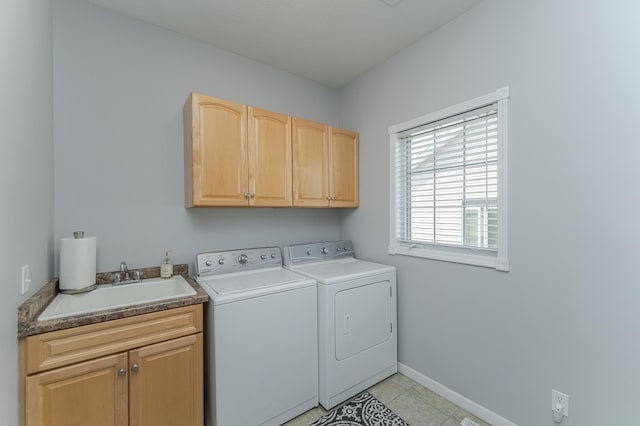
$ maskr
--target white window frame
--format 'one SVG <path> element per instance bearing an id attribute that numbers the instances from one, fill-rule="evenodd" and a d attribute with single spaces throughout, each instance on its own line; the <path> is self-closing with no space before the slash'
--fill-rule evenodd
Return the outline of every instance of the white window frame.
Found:
<path id="1" fill-rule="evenodd" d="M 508 190 L 508 110 L 509 88 L 503 87 L 492 93 L 395 125 L 389 126 L 388 130 L 390 138 L 390 213 L 389 244 L 388 253 L 394 255 L 398 254 L 494 268 L 500 271 L 509 271 L 508 248 L 508 204 L 507 200 Z M 477 250 L 470 248 L 423 244 L 414 244 L 400 241 L 396 233 L 397 214 L 396 183 L 396 157 L 396 146 L 399 142 L 399 134 L 407 130 L 495 103 L 498 105 L 498 154 L 497 231 L 497 247 L 496 251 Z"/>

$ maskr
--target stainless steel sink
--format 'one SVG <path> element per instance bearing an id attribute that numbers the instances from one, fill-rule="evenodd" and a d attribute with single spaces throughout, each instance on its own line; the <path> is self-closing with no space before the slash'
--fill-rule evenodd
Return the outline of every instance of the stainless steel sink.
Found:
<path id="1" fill-rule="evenodd" d="M 91 292 L 73 295 L 69 294 L 58 294 L 37 319 L 40 321 L 122 307 L 142 304 L 180 297 L 196 295 L 196 291 L 190 286 L 182 276 L 177 275 L 167 279 L 154 278 L 144 280 L 138 283 L 113 286 L 109 285 L 101 286 Z"/>

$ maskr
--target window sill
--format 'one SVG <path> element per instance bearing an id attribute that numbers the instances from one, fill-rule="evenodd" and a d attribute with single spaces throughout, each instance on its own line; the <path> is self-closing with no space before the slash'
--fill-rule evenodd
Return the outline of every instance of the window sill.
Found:
<path id="1" fill-rule="evenodd" d="M 452 251 L 444 249 L 414 248 L 399 245 L 389 247 L 388 253 L 392 255 L 403 255 L 444 261 L 477 266 L 493 268 L 499 271 L 509 272 L 509 264 L 507 259 L 502 259 L 493 255 L 478 254 L 467 252 Z"/>

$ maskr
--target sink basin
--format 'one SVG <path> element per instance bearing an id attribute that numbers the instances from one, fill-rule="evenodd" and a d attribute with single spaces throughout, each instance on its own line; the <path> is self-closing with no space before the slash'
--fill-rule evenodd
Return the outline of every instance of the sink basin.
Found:
<path id="1" fill-rule="evenodd" d="M 37 319 L 41 321 L 103 310 L 148 303 L 179 297 L 195 295 L 196 291 L 190 286 L 182 276 L 177 275 L 167 279 L 154 278 L 144 280 L 140 283 L 136 283 L 113 286 L 100 286 L 91 292 L 72 295 L 68 294 L 58 294 Z"/>

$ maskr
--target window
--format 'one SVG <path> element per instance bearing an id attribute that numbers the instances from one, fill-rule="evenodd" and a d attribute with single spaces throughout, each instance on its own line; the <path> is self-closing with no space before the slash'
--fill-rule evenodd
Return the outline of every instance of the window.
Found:
<path id="1" fill-rule="evenodd" d="M 408 255 L 492 267 L 504 271 L 508 271 L 507 244 L 507 160 L 507 114 L 508 88 L 503 88 L 493 93 L 389 128 L 391 144 L 391 194 L 390 253 Z"/>

